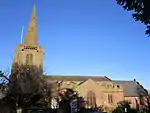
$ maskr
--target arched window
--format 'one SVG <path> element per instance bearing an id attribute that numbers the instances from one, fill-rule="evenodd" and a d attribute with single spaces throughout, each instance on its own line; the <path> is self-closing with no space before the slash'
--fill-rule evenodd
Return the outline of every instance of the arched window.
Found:
<path id="1" fill-rule="evenodd" d="M 33 55 L 31 54 L 27 54 L 26 59 L 26 64 L 28 65 L 32 65 L 33 63 Z"/>
<path id="2" fill-rule="evenodd" d="M 87 106 L 90 108 L 96 108 L 96 96 L 94 92 L 90 91 L 87 93 Z"/>
<path id="3" fill-rule="evenodd" d="M 113 103 L 113 98 L 112 94 L 108 94 L 108 103 L 111 103 L 109 104 Z"/>

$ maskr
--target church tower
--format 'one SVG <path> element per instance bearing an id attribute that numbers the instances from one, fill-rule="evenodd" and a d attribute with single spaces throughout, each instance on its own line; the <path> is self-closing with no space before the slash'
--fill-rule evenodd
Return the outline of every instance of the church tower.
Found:
<path id="1" fill-rule="evenodd" d="M 19 44 L 17 48 L 15 53 L 14 58 L 13 64 L 15 63 L 16 65 L 16 63 L 20 65 L 20 64 L 23 65 L 35 65 L 35 66 L 43 68 L 43 61 L 44 51 L 43 47 L 39 46 L 38 43 L 38 34 L 37 30 L 36 17 L 36 7 L 34 4 L 34 7 L 31 18 L 29 24 L 25 39 L 23 44 Z"/>

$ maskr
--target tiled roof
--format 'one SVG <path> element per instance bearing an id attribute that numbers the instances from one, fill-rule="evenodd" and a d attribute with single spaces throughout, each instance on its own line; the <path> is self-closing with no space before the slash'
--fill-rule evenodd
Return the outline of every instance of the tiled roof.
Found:
<path id="1" fill-rule="evenodd" d="M 138 82 L 134 81 L 113 81 L 116 83 L 122 85 L 122 86 L 124 90 L 124 96 L 127 97 L 136 97 L 140 95 L 143 96 L 147 95 L 147 92 Z"/>
<path id="2" fill-rule="evenodd" d="M 119 84 L 123 87 L 124 91 L 124 96 L 127 97 L 136 97 L 140 95 L 138 94 L 143 95 L 147 95 L 147 91 L 136 81 L 128 81 L 116 80 L 112 80 L 105 76 L 64 76 L 56 75 L 52 75 L 50 76 L 43 76 L 48 80 L 53 81 L 57 80 L 55 81 L 60 81 L 64 80 L 69 81 L 82 81 L 82 82 L 87 80 L 90 79 L 94 80 L 95 81 L 111 81 L 117 84 Z"/>
<path id="3" fill-rule="evenodd" d="M 53 76 L 45 76 L 46 79 L 54 80 L 58 80 L 62 81 L 60 80 L 73 81 L 85 81 L 89 79 L 91 79 L 95 81 L 110 81 L 112 80 L 105 76 L 59 76 L 53 75 L 55 76 L 51 75 Z"/>

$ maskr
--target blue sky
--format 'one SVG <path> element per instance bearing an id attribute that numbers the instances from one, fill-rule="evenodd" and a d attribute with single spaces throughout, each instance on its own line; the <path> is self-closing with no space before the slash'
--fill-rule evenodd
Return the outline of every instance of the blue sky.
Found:
<path id="1" fill-rule="evenodd" d="M 103 76 L 105 75 L 113 79 L 133 80 L 134 76 L 142 84 L 148 88 L 150 87 L 149 79 L 150 69 L 150 41 L 148 37 L 144 35 L 145 26 L 137 22 L 132 19 L 131 12 L 124 11 L 119 5 L 117 5 L 115 0 L 103 0 L 103 2 L 100 0 L 44 0 L 40 1 L 24 0 L 14 0 L 11 3 L 10 0 L 0 0 L 0 37 L 1 39 L 0 44 L 1 58 L 0 69 L 7 73 L 10 69 L 16 47 L 20 43 L 21 27 L 23 24 L 25 28 L 24 37 L 26 32 L 32 11 L 34 2 L 37 7 L 37 20 L 38 24 L 39 44 L 45 47 L 45 54 L 44 67 L 45 73 L 50 74 L 73 75 L 89 75 L 93 76 L 96 75 Z"/>

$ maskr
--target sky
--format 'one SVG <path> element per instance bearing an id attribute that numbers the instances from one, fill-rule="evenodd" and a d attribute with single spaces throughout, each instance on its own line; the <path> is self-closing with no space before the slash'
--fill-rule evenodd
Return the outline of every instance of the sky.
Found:
<path id="1" fill-rule="evenodd" d="M 150 84 L 149 79 L 150 75 L 150 41 L 148 37 L 144 34 L 145 30 L 145 26 L 139 22 L 135 22 L 132 17 L 131 13 L 124 10 L 120 6 L 116 4 L 116 0 L 103 0 L 103 2 L 100 0 L 14 0 L 11 3 L 10 0 L 0 0 L 0 50 L 1 54 L 0 65 L 0 69 L 5 72 L 9 72 L 15 51 L 17 46 L 21 41 L 21 27 L 24 26 L 24 39 L 29 22 L 32 12 L 34 3 L 36 4 L 37 12 L 37 16 L 38 34 L 39 44 L 44 47 L 45 54 L 44 57 L 44 70 L 45 74 L 52 75 L 64 75 L 99 76 L 107 76 L 112 79 L 123 80 L 133 80 L 134 76 L 145 88 L 150 88 Z"/>

